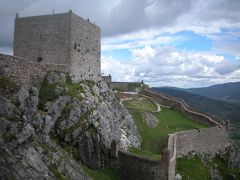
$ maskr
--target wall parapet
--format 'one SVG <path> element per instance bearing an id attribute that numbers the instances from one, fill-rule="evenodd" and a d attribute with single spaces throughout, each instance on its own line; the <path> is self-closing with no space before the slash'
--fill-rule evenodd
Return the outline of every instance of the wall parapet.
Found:
<path id="1" fill-rule="evenodd" d="M 50 64 L 45 63 L 43 64 L 35 62 L 33 62 L 23 58 L 9 55 L 1 54 L 0 55 L 0 75 L 2 76 L 6 76 L 13 80 L 14 81 L 19 85 L 23 85 L 27 86 L 34 85 L 38 85 L 47 72 L 51 71 L 55 71 L 64 72 L 66 73 L 70 71 L 70 66 L 65 64 Z"/>

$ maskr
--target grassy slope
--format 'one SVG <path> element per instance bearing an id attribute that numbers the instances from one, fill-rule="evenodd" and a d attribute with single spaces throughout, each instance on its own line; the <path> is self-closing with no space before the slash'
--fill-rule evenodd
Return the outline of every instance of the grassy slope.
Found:
<path id="1" fill-rule="evenodd" d="M 188 180 L 192 179 L 197 180 L 205 180 L 210 179 L 210 174 L 206 165 L 204 165 L 200 158 L 196 157 L 190 159 L 186 158 L 179 158 L 177 159 L 176 172 L 181 174 L 183 178 L 184 179 Z"/>
<path id="2" fill-rule="evenodd" d="M 156 111 L 157 109 L 157 107 L 153 102 L 148 99 L 144 98 L 140 99 L 135 99 L 123 101 L 123 103 L 125 107 L 134 108 L 147 111 Z"/>
<path id="3" fill-rule="evenodd" d="M 161 155 L 159 154 L 152 153 L 148 151 L 135 148 L 131 147 L 129 149 L 130 152 L 138 156 L 144 157 L 150 159 L 160 159 L 161 157 Z"/>
<path id="4" fill-rule="evenodd" d="M 91 176 L 93 180 L 118 180 L 122 179 L 120 177 L 120 172 L 117 170 L 110 168 L 103 169 L 93 170 L 84 165 L 81 165 L 81 168 L 90 176 Z"/>
<path id="5" fill-rule="evenodd" d="M 197 127 L 198 128 L 202 128 L 207 127 L 207 126 L 197 122 L 185 117 L 184 115 L 177 111 L 169 109 L 163 108 L 161 108 L 161 112 L 154 112 L 153 115 L 155 115 L 159 120 L 159 124 L 157 127 L 153 128 L 149 128 L 146 123 L 144 119 L 144 107 L 152 107 L 152 102 L 146 99 L 145 98 L 144 103 L 145 104 L 137 103 L 136 104 L 136 100 L 128 100 L 123 102 L 124 105 L 127 106 L 129 111 L 132 115 L 135 121 L 143 141 L 142 142 L 142 149 L 156 154 L 161 154 L 162 151 L 164 147 L 166 147 L 167 138 L 168 134 L 173 133 L 177 131 L 182 131 L 192 129 Z M 152 110 L 156 110 L 156 107 L 152 108 L 147 108 L 147 111 L 151 109 Z M 129 107 L 133 107 L 134 108 L 129 108 Z"/>
<path id="6" fill-rule="evenodd" d="M 240 169 L 231 169 L 227 167 L 227 159 L 225 159 L 218 157 L 213 158 L 211 161 L 203 163 L 200 158 L 196 157 L 192 158 L 188 158 L 184 157 L 183 158 L 179 158 L 177 159 L 176 172 L 181 174 L 183 177 L 183 179 L 194 179 L 194 180 L 210 179 L 210 176 L 209 169 L 217 169 L 220 174 L 223 178 L 224 180 L 231 179 L 230 175 L 235 175 L 236 179 L 240 179 Z"/>

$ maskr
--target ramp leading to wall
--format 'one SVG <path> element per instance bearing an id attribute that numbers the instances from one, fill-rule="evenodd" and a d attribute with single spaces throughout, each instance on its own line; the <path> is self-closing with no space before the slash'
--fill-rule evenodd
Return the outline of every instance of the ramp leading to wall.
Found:
<path id="1" fill-rule="evenodd" d="M 180 100 L 173 97 L 168 96 L 164 95 L 161 93 L 157 93 L 152 91 L 148 89 L 144 89 L 146 90 L 140 92 L 140 94 L 142 94 L 148 96 L 152 98 L 161 105 L 167 106 L 172 108 L 181 112 L 187 117 L 191 119 L 196 120 L 204 124 L 206 124 L 212 126 L 220 126 L 225 124 L 224 122 L 219 120 L 220 121 L 215 120 L 211 117 L 205 114 L 194 111 L 190 109 L 189 109 L 188 105 Z"/>

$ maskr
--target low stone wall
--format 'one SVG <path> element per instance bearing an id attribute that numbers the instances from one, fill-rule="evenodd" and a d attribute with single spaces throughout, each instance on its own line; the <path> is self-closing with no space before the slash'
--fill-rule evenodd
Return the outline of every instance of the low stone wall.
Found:
<path id="1" fill-rule="evenodd" d="M 161 159 L 157 160 L 150 159 L 137 156 L 129 152 L 119 151 L 119 141 L 117 141 L 113 140 L 111 144 L 110 157 L 111 161 L 110 162 L 111 166 L 116 168 L 120 170 L 121 174 L 121 179 L 128 180 L 166 180 L 168 179 L 168 175 L 169 159 L 170 153 L 168 149 L 164 149 Z"/>
<path id="2" fill-rule="evenodd" d="M 110 83 L 109 84 L 110 88 L 114 90 L 115 89 L 126 91 L 135 91 L 136 87 L 140 88 L 138 87 L 140 87 L 142 83 L 140 82 L 112 82 Z"/>
<path id="3" fill-rule="evenodd" d="M 228 139 L 228 133 L 225 126 L 221 126 L 223 127 L 213 127 L 202 129 L 196 130 L 192 130 L 181 132 L 176 133 L 177 139 L 177 144 L 176 142 L 177 148 L 177 157 L 181 157 L 193 152 L 199 155 L 206 155 L 213 156 L 217 154 L 223 150 L 230 145 Z"/>
<path id="4" fill-rule="evenodd" d="M 225 126 L 220 126 L 222 127 L 216 126 L 218 127 L 212 127 L 203 129 L 186 131 L 174 133 L 175 134 L 170 134 L 168 138 L 168 148 L 170 152 L 170 159 L 169 163 L 168 174 L 169 180 L 174 180 L 175 176 L 175 169 L 177 158 L 188 155 L 194 153 L 201 156 L 207 156 L 205 155 L 212 157 L 220 153 L 226 149 L 230 144 L 228 138 L 228 134 L 227 130 Z"/>
<path id="5" fill-rule="evenodd" d="M 153 160 L 137 156 L 134 155 L 129 153 L 123 152 L 120 151 L 118 154 L 118 158 L 120 162 L 121 174 L 122 179 L 137 180 L 167 180 L 168 178 L 168 160 L 169 155 L 163 154 L 162 159 L 158 160 Z"/>
<path id="6" fill-rule="evenodd" d="M 174 180 L 175 176 L 175 169 L 177 157 L 177 148 L 176 144 L 177 140 L 176 134 L 170 134 L 168 138 L 168 149 L 170 153 L 170 157 L 168 169 L 168 179 L 170 180 Z"/>
<path id="7" fill-rule="evenodd" d="M 71 68 L 67 65 L 61 64 L 44 64 L 32 62 L 22 58 L 8 55 L 0 54 L 0 75 L 2 76 L 6 76 L 15 81 L 17 84 L 22 85 L 27 85 L 25 86 L 31 85 L 35 85 L 39 83 L 47 72 L 50 71 L 69 72 Z"/>
<path id="8" fill-rule="evenodd" d="M 189 109 L 188 105 L 180 100 L 173 97 L 168 96 L 164 95 L 161 93 L 157 93 L 152 91 L 148 89 L 146 89 L 143 91 L 139 93 L 148 96 L 152 98 L 158 103 L 161 105 L 167 106 L 172 108 L 181 112 L 187 117 L 192 118 L 190 119 L 196 120 L 202 123 L 212 126 L 220 126 L 224 124 L 224 122 L 219 120 L 218 121 L 209 116 L 205 115 L 205 114 L 194 111 Z"/>

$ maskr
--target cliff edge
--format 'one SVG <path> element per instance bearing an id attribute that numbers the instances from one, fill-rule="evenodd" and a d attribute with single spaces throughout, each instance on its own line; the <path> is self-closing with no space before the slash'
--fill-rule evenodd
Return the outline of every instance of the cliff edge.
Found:
<path id="1" fill-rule="evenodd" d="M 61 178 L 74 179 L 92 179 L 81 169 L 81 164 L 85 164 L 93 169 L 108 167 L 109 163 L 109 157 L 111 142 L 114 140 L 120 142 L 120 149 L 125 152 L 129 146 L 138 148 L 141 144 L 141 138 L 131 116 L 125 108 L 120 105 L 114 94 L 108 87 L 106 83 L 102 81 L 96 83 L 92 81 L 83 81 L 75 84 L 67 73 L 49 72 L 41 83 L 40 87 L 30 87 L 18 86 L 7 77 L 0 77 L 0 149 L 1 153 L 0 162 L 0 170 L 1 178 L 6 179 L 57 179 Z"/>

